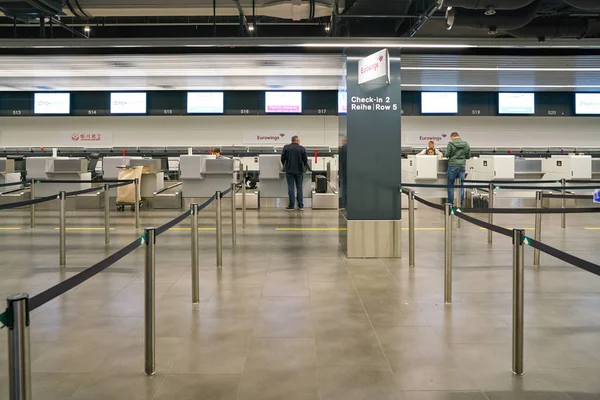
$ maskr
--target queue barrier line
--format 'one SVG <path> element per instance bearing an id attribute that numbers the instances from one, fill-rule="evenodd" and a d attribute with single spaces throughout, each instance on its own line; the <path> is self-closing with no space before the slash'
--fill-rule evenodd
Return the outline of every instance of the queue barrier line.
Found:
<path id="1" fill-rule="evenodd" d="M 60 194 L 55 194 L 57 195 L 53 195 L 35 199 L 5 204 L 0 205 L 0 210 L 4 210 L 28 206 L 42 203 L 54 200 L 59 199 Z M 103 192 L 105 188 L 101 187 L 92 188 L 76 191 L 65 193 L 66 197 L 71 197 L 79 195 L 84 194 L 95 192 Z M 109 185 L 109 188 L 116 188 L 122 186 L 128 185 L 134 183 L 135 181 L 126 180 L 128 181 L 117 181 L 120 183 Z M 78 182 L 80 181 L 65 181 L 71 183 Z"/>
<path id="2" fill-rule="evenodd" d="M 31 180 L 26 180 L 24 181 L 19 181 L 15 182 L 5 183 L 0 184 L 0 187 L 6 187 L 22 185 L 26 185 L 31 183 Z"/>
<path id="3" fill-rule="evenodd" d="M 600 213 L 600 207 L 586 208 L 467 208 L 457 207 L 464 213 L 494 214 L 566 214 L 589 213 Z"/>
<path id="4" fill-rule="evenodd" d="M 493 184 L 494 189 L 527 190 L 552 190 L 556 191 L 571 190 L 594 190 L 598 189 L 598 186 L 523 186 L 517 185 L 513 186 L 511 185 L 507 186 L 501 185 L 497 185 L 492 181 L 487 185 L 455 185 L 454 189 L 489 189 L 489 184 Z M 410 188 L 448 188 L 448 184 L 432 184 L 404 183 L 400 185 L 401 189 L 405 187 Z"/>
<path id="5" fill-rule="evenodd" d="M 113 179 L 107 180 L 58 180 L 38 179 L 37 179 L 32 180 L 36 183 L 96 183 L 100 184 L 115 183 L 125 182 L 134 183 L 135 181 L 134 179 L 124 180 Z"/>
<path id="6" fill-rule="evenodd" d="M 143 235 L 126 246 L 104 259 L 83 271 L 61 282 L 29 299 L 28 304 L 28 313 L 36 309 L 69 291 L 110 267 L 148 241 L 147 235 Z M 154 237 L 167 231 L 183 221 L 191 215 L 191 209 L 154 230 Z M 9 314 L 10 309 L 5 310 L 7 311 L 0 313 L 0 327 L 11 326 L 13 316 Z M 198 211 L 203 210 L 216 199 L 216 193 L 204 203 L 198 207 Z M 229 193 L 233 189 L 229 188 L 221 193 L 222 197 Z M 125 182 L 121 181 L 119 185 L 130 184 L 136 181 L 129 181 Z M 50 197 L 54 199 L 58 197 L 56 195 Z M 83 191 L 78 191 L 70 193 L 78 193 Z M 44 199 L 36 199 L 36 201 Z M 89 192 L 89 189 L 84 190 Z"/>
<path id="7" fill-rule="evenodd" d="M 560 260 L 584 270 L 593 274 L 600 276 L 600 265 L 595 264 L 591 262 L 578 257 L 555 248 L 541 242 L 525 236 L 524 243 L 528 245 Z"/>
<path id="8" fill-rule="evenodd" d="M 486 180 L 464 180 L 463 182 L 467 183 L 471 183 L 494 184 L 525 184 L 548 183 L 560 183 L 561 181 L 559 178 L 554 180 L 494 180 L 490 181 Z"/>

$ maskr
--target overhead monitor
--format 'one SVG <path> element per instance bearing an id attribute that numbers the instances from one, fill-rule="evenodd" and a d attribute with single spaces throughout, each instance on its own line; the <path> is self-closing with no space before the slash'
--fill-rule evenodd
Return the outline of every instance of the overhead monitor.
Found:
<path id="1" fill-rule="evenodd" d="M 302 92 L 265 92 L 265 113 L 302 113 Z"/>
<path id="2" fill-rule="evenodd" d="M 345 90 L 339 90 L 338 93 L 338 114 L 347 114 L 347 91 Z"/>
<path id="3" fill-rule="evenodd" d="M 499 93 L 499 114 L 535 114 L 535 93 Z"/>
<path id="4" fill-rule="evenodd" d="M 421 114 L 454 114 L 458 113 L 458 105 L 457 92 L 421 92 Z"/>
<path id="5" fill-rule="evenodd" d="M 600 94 L 596 93 L 575 93 L 575 114 L 600 115 Z"/>
<path id="6" fill-rule="evenodd" d="M 223 114 L 224 110 L 224 92 L 187 92 L 187 114 Z"/>
<path id="7" fill-rule="evenodd" d="M 34 93 L 34 114 L 38 114 L 43 115 L 43 114 L 66 115 L 70 114 L 70 93 Z"/>
<path id="8" fill-rule="evenodd" d="M 116 93 L 111 93 L 110 114 L 147 114 L 147 94 L 138 92 L 118 92 Z"/>

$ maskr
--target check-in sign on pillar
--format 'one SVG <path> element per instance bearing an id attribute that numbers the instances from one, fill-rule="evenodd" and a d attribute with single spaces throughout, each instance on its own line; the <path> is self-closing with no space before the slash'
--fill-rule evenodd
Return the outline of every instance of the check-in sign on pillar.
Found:
<path id="1" fill-rule="evenodd" d="M 348 221 L 347 250 L 348 256 L 379 257 L 393 257 L 391 238 L 398 228 L 401 215 L 399 188 L 401 180 L 401 105 L 400 60 L 399 54 L 391 57 L 387 48 L 372 54 L 362 52 L 358 49 L 352 49 L 347 55 L 347 145 L 344 150 L 345 158 L 340 168 L 346 168 L 345 175 L 345 217 Z M 352 232 L 352 226 L 358 227 L 360 232 L 355 236 Z M 353 248 L 360 245 L 365 248 L 352 254 Z M 353 244 L 353 236 L 362 238 Z"/>

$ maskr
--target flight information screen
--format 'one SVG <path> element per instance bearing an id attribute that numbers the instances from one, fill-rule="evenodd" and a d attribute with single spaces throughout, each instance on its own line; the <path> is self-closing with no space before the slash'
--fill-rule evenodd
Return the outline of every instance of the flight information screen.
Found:
<path id="1" fill-rule="evenodd" d="M 265 113 L 302 113 L 302 92 L 265 92 Z"/>
<path id="2" fill-rule="evenodd" d="M 187 114 L 223 114 L 224 110 L 224 96 L 223 92 L 187 92 Z"/>
<path id="3" fill-rule="evenodd" d="M 146 114 L 147 110 L 147 93 L 130 92 L 132 93 L 120 92 L 122 93 L 111 93 L 111 97 L 110 114 Z"/>
<path id="4" fill-rule="evenodd" d="M 421 110 L 422 114 L 431 114 L 435 113 L 440 114 L 453 114 L 458 113 L 458 103 L 457 92 L 421 92 Z"/>
<path id="5" fill-rule="evenodd" d="M 575 96 L 575 114 L 581 114 L 596 115 L 600 114 L 600 94 L 594 93 L 576 93 Z"/>
<path id="6" fill-rule="evenodd" d="M 535 114 L 535 93 L 499 93 L 499 114 Z"/>
<path id="7" fill-rule="evenodd" d="M 70 93 L 34 93 L 34 114 L 61 114 L 66 115 L 70 114 Z"/>

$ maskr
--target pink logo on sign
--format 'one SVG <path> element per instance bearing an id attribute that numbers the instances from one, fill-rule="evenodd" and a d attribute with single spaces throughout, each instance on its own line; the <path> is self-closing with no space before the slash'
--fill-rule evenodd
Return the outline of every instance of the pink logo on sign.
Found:
<path id="1" fill-rule="evenodd" d="M 75 133 L 71 136 L 72 141 L 79 141 L 80 137 L 79 134 Z"/>

